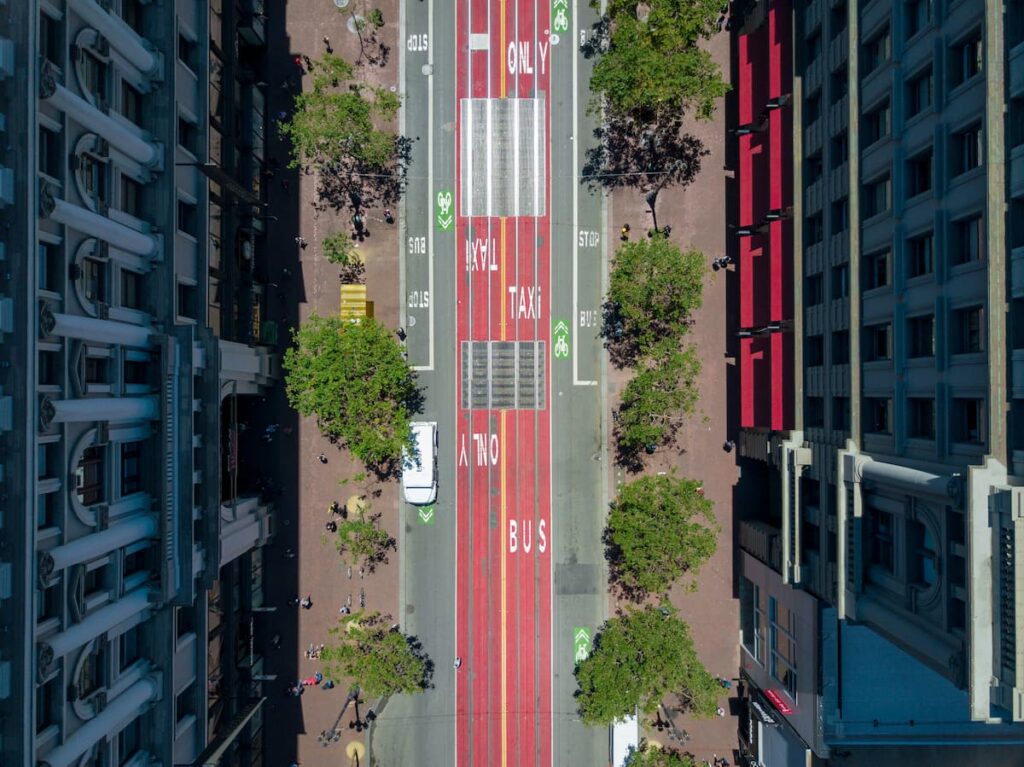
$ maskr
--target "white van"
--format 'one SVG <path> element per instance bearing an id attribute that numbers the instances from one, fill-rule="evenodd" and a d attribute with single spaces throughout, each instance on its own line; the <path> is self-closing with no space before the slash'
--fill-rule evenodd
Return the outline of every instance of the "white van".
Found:
<path id="1" fill-rule="evenodd" d="M 437 493 L 436 458 L 438 439 L 436 422 L 413 422 L 411 426 L 415 455 L 410 455 L 407 450 L 403 450 L 403 464 L 402 481 L 404 497 L 407 502 L 414 505 L 425 505 L 435 502 Z"/>

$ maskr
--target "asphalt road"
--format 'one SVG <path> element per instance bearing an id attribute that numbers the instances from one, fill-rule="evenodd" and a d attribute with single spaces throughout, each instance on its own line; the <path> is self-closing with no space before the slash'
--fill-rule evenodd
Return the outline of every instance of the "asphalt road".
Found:
<path id="1" fill-rule="evenodd" d="M 605 765 L 608 760 L 608 731 L 585 727 L 575 718 L 573 656 L 602 620 L 606 610 L 604 565 L 600 537 L 606 505 L 603 427 L 605 370 L 597 330 L 606 249 L 601 199 L 576 182 L 594 128 L 586 112 L 588 62 L 579 54 L 580 31 L 589 31 L 594 13 L 585 2 L 537 5 L 535 0 L 502 1 L 507 23 L 467 24 L 473 7 L 494 16 L 494 2 L 415 0 L 404 3 L 400 47 L 404 97 L 402 131 L 415 140 L 409 186 L 401 214 L 403 267 L 399 278 L 410 363 L 417 367 L 427 402 L 423 418 L 439 422 L 439 500 L 430 511 L 406 506 L 400 539 L 402 624 L 405 631 L 418 637 L 435 664 L 432 688 L 422 695 L 390 699 L 375 726 L 371 744 L 376 765 Z M 543 152 L 548 162 L 545 208 L 536 215 L 458 215 L 457 153 L 475 140 L 456 131 L 459 83 L 464 96 L 543 98 L 547 116 Z M 458 399 L 463 385 L 459 340 L 544 340 L 541 367 L 546 388 L 540 408 L 480 406 L 468 411 Z M 461 438 L 480 432 L 500 436 L 500 460 L 459 468 Z M 531 73 L 509 63 L 500 46 L 523 31 L 534 46 Z M 523 527 L 509 531 L 512 518 L 548 522 L 544 552 L 535 526 L 530 558 L 523 557 Z M 510 283 L 547 286 L 541 299 L 523 306 L 507 300 L 506 268 Z M 502 245 L 473 262 L 473 241 L 493 239 Z M 468 71 L 474 55 L 492 66 L 483 78 Z M 544 77 L 536 51 L 547 42 Z M 510 138 L 498 128 L 491 139 L 495 145 Z M 470 45 L 469 30 L 490 35 Z M 458 673 L 451 666 L 456 654 L 465 659 Z M 468 48 L 487 46 L 471 56 Z"/>

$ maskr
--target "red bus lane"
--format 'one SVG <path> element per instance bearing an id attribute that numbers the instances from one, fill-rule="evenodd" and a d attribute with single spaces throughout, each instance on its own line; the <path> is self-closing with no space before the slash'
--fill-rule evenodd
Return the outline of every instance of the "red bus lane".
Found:
<path id="1" fill-rule="evenodd" d="M 470 767 L 551 765 L 551 710 L 550 327 L 550 198 L 548 5 L 537 0 L 459 0 L 456 13 L 457 61 L 456 178 L 456 257 L 462 266 L 457 287 L 457 572 L 456 652 L 462 660 L 456 683 L 456 765 Z M 491 370 L 513 368 L 512 380 L 497 381 Z M 534 358 L 539 378 L 521 379 Z M 496 390 L 518 392 L 499 402 Z"/>

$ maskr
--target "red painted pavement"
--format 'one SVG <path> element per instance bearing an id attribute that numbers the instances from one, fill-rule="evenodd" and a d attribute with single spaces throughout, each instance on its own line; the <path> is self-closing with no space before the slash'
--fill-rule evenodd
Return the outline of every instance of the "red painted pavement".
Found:
<path id="1" fill-rule="evenodd" d="M 551 565 L 550 410 L 467 411 L 462 408 L 461 376 L 457 376 L 457 653 L 462 659 L 456 682 L 456 764 L 460 767 L 550 766 L 551 762 Z M 457 356 L 461 366 L 463 341 L 545 341 L 546 365 L 550 371 L 550 217 L 463 218 L 457 181 L 455 185 L 457 262 L 462 268 L 457 288 Z M 549 5 L 531 0 L 459 0 L 456 18 L 458 118 L 456 122 L 456 180 L 461 177 L 461 98 L 531 97 L 548 92 L 549 71 L 539 63 L 538 45 L 547 45 Z M 540 315 L 523 317 L 510 306 L 510 286 L 537 288 L 540 298 Z M 470 268 L 464 248 L 476 238 L 496 248 L 497 270 Z M 530 42 L 533 72 L 509 72 L 506 55 L 512 41 Z M 469 51 L 469 32 L 488 35 L 489 50 Z M 545 150 L 546 197 L 550 208 L 550 146 Z M 550 99 L 546 98 L 544 119 L 550 131 Z M 493 461 L 492 438 L 497 437 L 497 461 Z M 482 459 L 477 448 L 482 438 L 486 454 Z M 545 403 L 551 402 L 547 373 Z"/>

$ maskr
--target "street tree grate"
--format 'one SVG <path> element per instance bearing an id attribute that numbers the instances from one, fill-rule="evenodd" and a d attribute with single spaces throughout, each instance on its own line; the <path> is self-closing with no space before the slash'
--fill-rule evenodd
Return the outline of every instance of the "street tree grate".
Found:
<path id="1" fill-rule="evenodd" d="M 511 410 L 544 409 L 546 404 L 546 346 L 544 341 L 464 341 L 461 345 L 461 408 L 468 409 Z"/>

